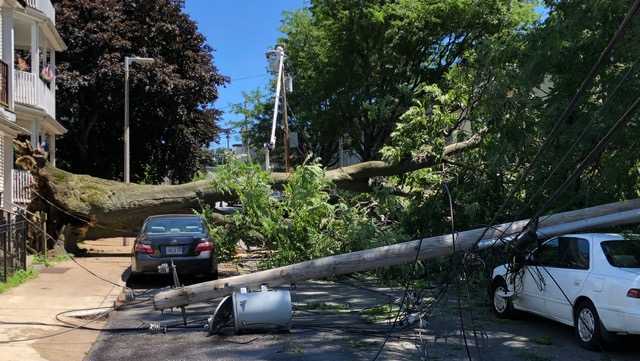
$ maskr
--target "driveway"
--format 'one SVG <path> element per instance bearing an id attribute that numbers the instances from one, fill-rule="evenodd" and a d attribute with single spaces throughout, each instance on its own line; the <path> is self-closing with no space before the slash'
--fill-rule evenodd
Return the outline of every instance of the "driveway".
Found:
<path id="1" fill-rule="evenodd" d="M 123 360 L 198 360 L 372 360 L 379 348 L 388 328 L 384 321 L 378 322 L 387 315 L 395 316 L 395 310 L 371 309 L 403 294 L 400 290 L 376 289 L 336 282 L 322 281 L 311 281 L 298 285 L 292 293 L 295 309 L 292 332 L 284 334 L 259 334 L 208 336 L 205 328 L 171 329 L 165 334 L 151 334 L 147 332 L 125 333 L 102 333 L 87 359 L 91 361 Z M 491 313 L 484 297 L 479 296 L 471 300 L 464 300 L 462 309 L 467 341 L 472 359 L 491 361 L 526 360 L 533 361 L 557 360 L 594 361 L 611 360 L 628 361 L 640 359 L 640 348 L 637 338 L 632 338 L 625 348 L 613 353 L 595 353 L 580 348 L 574 340 L 572 328 L 532 316 L 527 316 L 515 321 L 497 319 Z M 423 331 L 422 343 L 415 328 L 393 334 L 378 360 L 469 360 L 460 329 L 456 296 L 449 295 L 438 304 Z M 142 322 L 178 322 L 182 320 L 179 310 L 167 311 L 162 314 L 144 303 L 133 308 L 113 313 L 109 321 L 109 327 L 136 327 Z M 217 301 L 189 306 L 186 311 L 188 319 L 196 324 L 207 318 L 217 305 Z M 153 278 L 134 285 L 139 288 L 165 286 L 169 283 L 167 279 Z"/>

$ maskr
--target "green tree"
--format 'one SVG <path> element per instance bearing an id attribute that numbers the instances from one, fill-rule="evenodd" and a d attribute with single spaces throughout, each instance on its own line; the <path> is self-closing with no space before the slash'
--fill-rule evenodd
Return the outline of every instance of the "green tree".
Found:
<path id="1" fill-rule="evenodd" d="M 545 1 L 549 16 L 543 21 L 534 23 L 518 32 L 506 33 L 481 47 L 468 50 L 466 58 L 488 58 L 488 67 L 473 66 L 474 62 L 458 62 L 445 74 L 445 81 L 437 84 L 425 82 L 414 98 L 414 104 L 402 117 L 383 153 L 392 162 L 438 153 L 438 149 L 451 140 L 441 136 L 464 115 L 473 131 L 486 129 L 479 147 L 465 153 L 446 166 L 446 173 L 439 169 L 420 170 L 397 178 L 395 185 L 412 194 L 411 211 L 405 222 L 419 232 L 431 232 L 447 211 L 433 206 L 442 200 L 441 181 L 449 181 L 458 205 L 456 221 L 459 226 L 466 227 L 490 222 L 510 192 L 515 191 L 515 197 L 500 216 L 499 221 L 528 216 L 542 205 L 636 97 L 640 88 L 638 59 L 640 48 L 634 40 L 640 32 L 640 22 L 634 20 L 580 100 L 573 114 L 559 124 L 556 132 L 551 134 L 561 114 L 616 30 L 629 8 L 629 2 L 620 0 L 594 1 Z M 594 164 L 547 211 L 573 209 L 638 196 L 640 182 L 636 155 L 639 151 L 637 122 L 631 122 L 625 130 L 616 136 L 606 152 L 599 155 Z M 517 181 L 527 167 L 533 169 L 519 185 Z M 548 144 L 534 163 L 535 156 L 547 138 Z M 468 90 L 479 88 L 474 84 L 482 84 L 480 92 Z M 465 138 L 465 132 L 455 132 Z"/>
<path id="2" fill-rule="evenodd" d="M 323 159 L 324 164 L 335 164 L 339 138 L 347 134 L 348 143 L 345 147 L 354 149 L 363 160 L 380 159 L 379 151 L 388 140 L 398 118 L 411 106 L 414 93 L 425 84 L 438 84 L 445 81 L 444 76 L 452 67 L 472 61 L 479 61 L 470 50 L 481 46 L 499 34 L 524 30 L 534 20 L 533 1 L 497 0 L 484 1 L 460 0 L 434 1 L 424 0 L 348 1 L 312 0 L 310 8 L 286 14 L 282 26 L 284 44 L 288 55 L 287 66 L 296 83 L 296 91 L 289 96 L 291 107 L 299 117 L 296 121 L 304 142 L 313 146 L 315 153 Z"/>
<path id="3" fill-rule="evenodd" d="M 217 88 L 227 80 L 219 74 L 213 63 L 212 51 L 194 22 L 183 11 L 184 0 L 133 1 L 113 0 L 56 0 L 55 4 L 57 12 L 57 26 L 69 49 L 58 56 L 58 80 L 57 107 L 60 121 L 69 131 L 60 141 L 60 166 L 75 172 L 86 173 L 106 178 L 121 178 L 123 166 L 122 155 L 124 68 L 124 56 L 153 57 L 157 61 L 152 65 L 133 65 L 131 71 L 131 174 L 134 181 L 144 179 L 157 182 L 167 175 L 174 181 L 188 181 L 203 163 L 211 159 L 205 148 L 217 135 L 216 122 L 221 112 L 208 106 L 218 98 Z"/>

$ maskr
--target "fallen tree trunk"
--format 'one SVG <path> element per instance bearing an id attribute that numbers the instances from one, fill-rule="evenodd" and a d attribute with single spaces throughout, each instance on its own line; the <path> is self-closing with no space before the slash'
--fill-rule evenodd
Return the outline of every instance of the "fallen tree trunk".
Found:
<path id="1" fill-rule="evenodd" d="M 290 284 L 310 279 L 318 279 L 414 262 L 418 251 L 418 259 L 430 259 L 452 254 L 452 235 L 443 235 L 393 245 L 317 259 L 278 268 L 188 286 L 158 293 L 154 298 L 154 308 L 161 309 L 182 306 L 227 295 L 242 287 L 257 287 L 264 284 L 273 287 L 285 284 Z M 640 198 L 629 201 L 608 204 L 590 208 L 551 215 L 540 221 L 539 232 L 549 236 L 589 229 L 614 226 L 640 222 Z M 520 232 L 527 224 L 529 220 L 521 220 L 492 227 L 487 230 L 483 228 L 460 232 L 455 235 L 455 250 L 466 250 L 473 246 L 481 237 L 484 241 L 480 245 L 484 247 L 490 246 L 502 235 Z"/>
<path id="2" fill-rule="evenodd" d="M 49 166 L 45 160 L 45 154 L 32 148 L 29 142 L 15 141 L 18 165 L 31 172 L 36 182 L 34 189 L 35 199 L 28 208 L 32 211 L 44 211 L 48 213 L 48 228 L 54 239 L 64 238 L 66 249 L 77 252 L 75 245 L 78 240 L 123 236 L 135 236 L 143 222 L 148 216 L 171 213 L 188 213 L 200 208 L 201 203 L 212 204 L 217 201 L 226 201 L 234 199 L 233 195 L 219 191 L 212 180 L 204 180 L 178 185 L 151 185 L 129 184 L 83 175 L 74 174 Z M 332 170 L 326 172 L 326 178 L 340 188 L 360 192 L 370 190 L 370 180 L 374 178 L 400 174 L 435 165 L 446 158 L 476 146 L 480 140 L 481 133 L 462 142 L 449 145 L 445 147 L 440 157 L 426 157 L 418 161 L 410 161 L 393 164 L 380 161 L 372 161 Z M 272 182 L 276 185 L 284 183 L 289 178 L 289 173 L 271 173 Z M 219 221 L 224 223 L 224 216 L 219 216 Z"/>

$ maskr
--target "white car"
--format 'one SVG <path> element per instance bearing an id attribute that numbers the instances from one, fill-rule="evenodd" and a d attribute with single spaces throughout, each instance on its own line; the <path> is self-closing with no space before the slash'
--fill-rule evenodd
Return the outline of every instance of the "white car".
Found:
<path id="1" fill-rule="evenodd" d="M 577 339 L 583 347 L 593 350 L 601 350 L 603 343 L 610 341 L 617 334 L 640 334 L 640 237 L 617 234 L 571 234 L 550 239 L 529 254 L 520 270 L 511 270 L 511 266 L 505 264 L 493 269 L 491 290 L 493 310 L 500 317 L 511 317 L 516 310 L 527 311 L 575 327 Z"/>

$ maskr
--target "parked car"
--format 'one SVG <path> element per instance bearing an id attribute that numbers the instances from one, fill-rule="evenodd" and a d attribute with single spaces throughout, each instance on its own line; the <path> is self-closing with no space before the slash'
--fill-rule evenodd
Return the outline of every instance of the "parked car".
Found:
<path id="1" fill-rule="evenodd" d="M 601 350 L 602 345 L 613 340 L 616 334 L 640 334 L 640 238 L 621 234 L 572 234 L 549 239 L 527 256 L 521 269 L 513 272 L 507 264 L 493 269 L 491 290 L 493 310 L 499 317 L 512 317 L 517 310 L 530 312 L 574 327 L 576 336 L 581 346 L 593 350 Z"/>
<path id="2" fill-rule="evenodd" d="M 144 223 L 140 232 L 135 241 L 132 252 L 132 273 L 136 274 L 149 273 L 159 273 L 158 266 L 165 264 L 170 265 L 171 261 L 175 264 L 177 272 L 184 275 L 196 275 L 201 274 L 213 279 L 217 278 L 218 274 L 216 254 L 214 244 L 209 235 L 203 219 L 199 216 L 193 215 L 159 215 L 147 218 Z"/>

